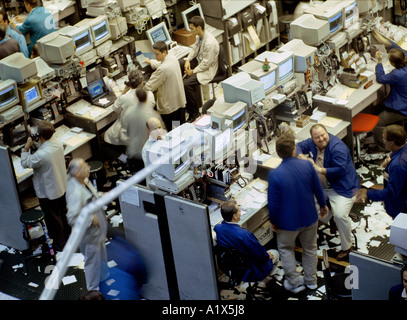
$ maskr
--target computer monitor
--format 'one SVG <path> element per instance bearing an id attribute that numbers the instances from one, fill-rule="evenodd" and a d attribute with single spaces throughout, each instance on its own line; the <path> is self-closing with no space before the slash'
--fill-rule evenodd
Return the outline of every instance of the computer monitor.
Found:
<path id="1" fill-rule="evenodd" d="M 157 25 L 147 30 L 146 29 L 146 33 L 147 37 L 151 44 L 153 46 L 155 42 L 159 41 L 163 41 L 167 44 L 168 48 L 172 42 L 172 40 L 165 22 L 162 22 Z"/>
<path id="2" fill-rule="evenodd" d="M 182 19 L 184 24 L 184 28 L 189 31 L 190 31 L 189 22 L 190 19 L 195 16 L 199 16 L 203 19 L 205 20 L 205 18 L 200 4 L 198 3 L 185 10 L 181 12 Z"/>
<path id="3" fill-rule="evenodd" d="M 312 14 L 303 14 L 292 22 L 290 24 L 290 33 L 291 39 L 301 39 L 306 44 L 312 46 L 319 46 L 321 43 L 329 38 L 330 34 L 329 22 L 328 21 L 315 18 Z"/>
<path id="4" fill-rule="evenodd" d="M 110 39 L 111 39 L 110 27 L 109 26 L 108 19 L 106 15 L 101 15 L 101 16 L 93 18 L 92 19 L 88 18 L 82 20 L 75 25 L 76 26 L 89 26 L 91 31 L 92 36 L 92 40 L 94 44 L 95 47 Z"/>
<path id="5" fill-rule="evenodd" d="M 18 52 L 4 58 L 0 60 L 0 79 L 3 80 L 11 79 L 14 80 L 19 84 L 25 83 L 31 79 L 31 78 L 36 77 L 38 73 L 36 63 L 31 59 L 25 57 L 23 53 Z"/>
<path id="6" fill-rule="evenodd" d="M 18 103 L 19 101 L 19 96 L 17 93 L 17 83 L 13 80 L 9 79 L 7 80 L 0 80 L 0 112 L 2 112 L 12 107 Z"/>
<path id="7" fill-rule="evenodd" d="M 245 102 L 249 107 L 262 100 L 265 98 L 264 84 L 262 82 L 252 79 L 248 73 L 244 72 L 238 72 L 237 74 L 233 75 L 222 82 L 222 86 L 224 98 L 225 102 L 234 103 L 241 101 Z"/>
<path id="8" fill-rule="evenodd" d="M 353 25 L 357 23 L 359 20 L 359 14 L 358 1 L 356 0 L 345 0 L 341 1 L 337 0 L 327 0 L 330 4 L 342 7 L 344 11 L 344 28 L 349 28 Z"/>
<path id="9" fill-rule="evenodd" d="M 18 86 L 18 90 L 20 99 L 20 103 L 24 110 L 26 111 L 30 111 L 29 108 L 42 99 L 42 93 L 41 86 L 39 81 L 38 81 L 33 80 L 19 87 Z"/>
<path id="10" fill-rule="evenodd" d="M 76 55 L 80 55 L 87 52 L 93 48 L 93 43 L 91 31 L 89 26 L 67 26 L 57 31 L 63 35 L 72 38 L 74 42 L 74 47 Z"/>
<path id="11" fill-rule="evenodd" d="M 307 45 L 300 39 L 293 39 L 278 49 L 278 52 L 290 51 L 294 53 L 294 57 L 295 67 L 294 69 L 296 73 L 305 73 L 309 66 L 313 66 L 315 59 L 315 55 L 317 48 Z"/>
<path id="12" fill-rule="evenodd" d="M 331 36 L 335 34 L 340 31 L 343 27 L 343 22 L 344 18 L 343 16 L 344 12 L 342 7 L 335 5 L 328 1 L 329 2 L 320 3 L 311 6 L 307 9 L 305 11 L 306 14 L 312 14 L 318 19 L 324 20 L 328 21 L 329 25 L 329 32 Z"/>
<path id="13" fill-rule="evenodd" d="M 248 122 L 248 109 L 247 104 L 241 101 L 234 103 L 228 103 L 220 100 L 216 100 L 212 107 L 207 110 L 211 117 L 212 128 L 222 130 L 226 128 L 225 124 L 225 120 L 229 120 L 232 122 L 231 126 L 234 132 L 246 129 Z"/>
<path id="14" fill-rule="evenodd" d="M 74 41 L 72 38 L 59 34 L 57 30 L 43 37 L 37 41 L 37 44 L 41 58 L 49 64 L 63 64 L 70 60 L 74 54 Z"/>
<path id="15" fill-rule="evenodd" d="M 267 59 L 271 63 L 278 66 L 278 85 L 280 86 L 286 83 L 294 77 L 294 53 L 290 51 L 276 52 L 265 51 L 254 59 L 261 62 Z"/>
<path id="16" fill-rule="evenodd" d="M 263 66 L 263 62 L 252 60 L 238 68 L 238 71 L 242 71 L 248 73 L 252 79 L 262 82 L 264 85 L 265 94 L 267 95 L 276 89 L 278 84 L 277 77 L 278 77 L 277 70 L 277 66 L 274 64 L 269 62 L 269 69 L 264 71 Z"/>
<path id="17" fill-rule="evenodd" d="M 169 155 L 169 161 L 166 161 L 157 168 L 155 172 L 163 176 L 170 181 L 175 181 L 182 177 L 189 168 L 190 164 L 189 149 L 184 147 L 183 146 L 183 140 L 179 139 L 173 139 L 168 141 L 166 140 L 159 140 L 153 144 L 151 146 L 147 151 L 146 149 L 147 166 L 153 163 L 165 155 Z"/>
<path id="18" fill-rule="evenodd" d="M 395 218 L 391 226 L 389 242 L 395 246 L 395 251 L 403 255 L 407 256 L 407 240 L 406 242 L 407 236 L 407 213 L 399 213 Z"/>
<path id="19" fill-rule="evenodd" d="M 140 4 L 140 0 L 116 0 L 121 10 L 124 12 L 128 10 L 132 7 Z"/>
<path id="20" fill-rule="evenodd" d="M 223 130 L 213 129 L 214 128 L 204 129 L 204 134 L 205 138 L 209 143 L 212 159 L 216 163 L 220 163 L 227 158 L 228 152 L 229 150 L 233 150 L 233 133 L 232 128 L 227 128 Z"/>

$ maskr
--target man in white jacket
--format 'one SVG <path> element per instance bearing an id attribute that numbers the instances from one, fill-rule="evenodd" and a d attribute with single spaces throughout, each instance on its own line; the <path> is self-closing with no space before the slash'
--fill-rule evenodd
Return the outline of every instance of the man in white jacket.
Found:
<path id="1" fill-rule="evenodd" d="M 107 233 L 107 221 L 104 211 L 101 209 L 92 214 L 88 221 L 87 229 L 79 246 L 81 252 L 84 256 L 85 263 L 84 268 L 87 287 L 87 291 L 95 290 L 99 290 L 99 283 L 107 278 L 109 274 L 107 263 L 107 256 L 105 244 L 105 240 Z M 96 200 L 97 193 L 93 186 L 89 181 L 90 167 L 82 158 L 75 158 L 68 164 L 68 182 L 66 194 L 67 209 L 68 207 L 67 217 L 69 224 L 73 227 L 76 222 L 83 207 L 90 202 Z"/>
<path id="2" fill-rule="evenodd" d="M 209 32 L 205 30 L 205 21 L 199 16 L 194 16 L 189 21 L 190 30 L 192 34 L 196 36 L 196 41 L 193 47 L 193 49 L 185 59 L 180 61 L 182 67 L 187 76 L 184 80 L 184 85 L 186 97 L 187 99 L 186 110 L 189 114 L 188 122 L 193 122 L 199 115 L 199 110 L 201 106 L 200 90 L 199 85 L 206 85 L 214 78 L 218 70 L 218 66 L 219 44 L 215 37 Z"/>
<path id="3" fill-rule="evenodd" d="M 35 153 L 31 152 L 31 148 L 34 144 L 33 138 L 29 137 L 21 154 L 21 164 L 23 168 L 33 168 L 33 186 L 41 208 L 44 213 L 46 225 L 50 236 L 53 240 L 53 246 L 55 250 L 62 251 L 71 231 L 66 219 L 66 204 L 65 200 L 66 184 L 66 170 L 63 143 L 54 137 L 55 128 L 49 121 L 41 120 L 37 126 L 37 133 L 40 145 Z"/>

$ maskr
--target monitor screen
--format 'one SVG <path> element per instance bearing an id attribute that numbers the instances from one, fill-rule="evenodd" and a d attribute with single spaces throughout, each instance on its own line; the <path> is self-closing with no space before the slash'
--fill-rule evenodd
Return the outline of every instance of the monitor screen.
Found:
<path id="1" fill-rule="evenodd" d="M 246 109 L 245 107 L 242 111 L 233 117 L 233 130 L 236 131 L 242 127 L 246 122 Z"/>
<path id="2" fill-rule="evenodd" d="M 219 153 L 223 151 L 227 148 L 231 141 L 231 136 L 230 129 L 228 129 L 216 136 L 215 137 L 215 142 L 214 140 L 215 146 L 214 145 L 215 151 L 215 153 L 216 157 L 217 157 Z"/>
<path id="3" fill-rule="evenodd" d="M 197 16 L 201 16 L 203 20 L 204 18 L 205 20 L 204 15 L 202 11 L 201 5 L 198 3 L 185 10 L 182 12 L 181 13 L 184 25 L 184 28 L 189 31 L 190 31 L 189 25 L 189 21 L 192 17 Z"/>
<path id="4" fill-rule="evenodd" d="M 288 78 L 293 72 L 293 59 L 291 56 L 291 58 L 283 62 L 279 65 L 279 81 L 281 82 Z"/>
<path id="5" fill-rule="evenodd" d="M 87 31 L 74 37 L 74 43 L 77 51 L 83 50 L 85 48 L 92 45 L 92 42 L 89 30 L 87 30 Z"/>
<path id="6" fill-rule="evenodd" d="M 104 89 L 104 84 L 103 79 L 101 79 L 87 86 L 91 98 L 95 98 L 102 94 L 104 92 L 103 87 Z"/>
<path id="7" fill-rule="evenodd" d="M 7 105 L 10 105 L 13 101 L 17 100 L 17 93 L 15 89 L 15 85 L 13 83 L 12 85 L 5 89 L 0 91 L 0 110 Z"/>
<path id="8" fill-rule="evenodd" d="M 276 83 L 276 73 L 277 72 L 273 71 L 272 72 L 261 77 L 260 78 L 259 80 L 264 84 L 264 90 L 266 91 L 273 87 Z"/>
<path id="9" fill-rule="evenodd" d="M 342 12 L 339 12 L 338 14 L 331 18 L 329 20 L 330 34 L 334 33 L 336 31 L 340 28 L 341 28 L 342 24 Z"/>
<path id="10" fill-rule="evenodd" d="M 359 16 L 359 12 L 357 4 L 357 1 L 354 2 L 354 3 L 350 5 L 345 8 L 345 27 L 347 27 L 347 28 L 358 21 Z"/>
<path id="11" fill-rule="evenodd" d="M 39 97 L 39 95 L 37 90 L 37 86 L 33 86 L 33 87 L 25 91 L 24 94 L 26 99 L 26 103 L 29 104 L 36 101 L 35 100 Z"/>
<path id="12" fill-rule="evenodd" d="M 103 21 L 92 27 L 94 32 L 95 40 L 96 41 L 97 41 L 108 35 L 109 31 L 108 29 L 107 20 L 103 20 Z"/>
<path id="13" fill-rule="evenodd" d="M 153 42 L 154 43 L 158 41 L 162 41 L 167 43 L 169 40 L 165 32 L 164 26 L 162 27 L 157 29 L 152 32 L 151 31 L 151 35 Z"/>

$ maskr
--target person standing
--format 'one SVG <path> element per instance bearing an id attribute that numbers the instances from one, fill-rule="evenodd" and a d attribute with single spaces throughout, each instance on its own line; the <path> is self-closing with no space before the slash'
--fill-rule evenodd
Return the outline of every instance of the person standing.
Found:
<path id="1" fill-rule="evenodd" d="M 80 250 L 84 256 L 85 264 L 84 268 L 87 288 L 88 292 L 94 290 L 99 291 L 99 284 L 108 277 L 107 255 L 106 251 L 105 240 L 107 233 L 107 219 L 103 210 L 99 209 L 88 219 L 89 223 L 86 231 L 79 245 Z M 67 217 L 69 224 L 73 227 L 76 222 L 83 207 L 97 198 L 97 192 L 93 186 L 89 181 L 90 167 L 82 158 L 75 158 L 68 164 L 68 182 L 66 195 L 67 209 L 68 207 Z"/>
<path id="2" fill-rule="evenodd" d="M 374 201 L 384 201 L 384 205 L 387 213 L 394 219 L 400 212 L 407 213 L 407 136 L 403 127 L 398 125 L 391 125 L 386 127 L 383 133 L 383 140 L 387 149 L 391 151 L 390 157 L 386 159 L 382 165 L 385 169 L 385 174 L 384 187 L 382 190 L 368 189 L 363 188 L 359 190 L 356 201 L 361 202 L 368 198 Z"/>
<path id="3" fill-rule="evenodd" d="M 41 208 L 44 213 L 47 227 L 50 236 L 53 240 L 53 245 L 56 250 L 61 252 L 70 234 L 71 228 L 67 222 L 65 194 L 67 185 L 66 178 L 66 169 L 63 144 L 53 136 L 55 130 L 52 124 L 45 120 L 39 120 L 37 128 L 37 133 L 39 137 L 40 146 L 36 152 L 32 153 L 29 151 L 34 144 L 33 138 L 29 137 L 21 154 L 21 164 L 23 168 L 32 168 L 34 173 L 33 178 L 33 186 Z"/>
<path id="4" fill-rule="evenodd" d="M 176 57 L 168 54 L 168 48 L 164 41 L 158 41 L 153 45 L 153 49 L 156 60 L 145 59 L 150 66 L 155 69 L 150 78 L 144 87 L 144 90 L 153 92 L 157 90 L 157 110 L 160 114 L 168 132 L 171 131 L 173 127 L 185 122 L 185 108 L 186 98 L 184 90 L 180 65 Z"/>
<path id="5" fill-rule="evenodd" d="M 282 160 L 281 164 L 275 169 L 270 171 L 268 178 L 268 202 L 269 218 L 272 225 L 272 230 L 277 233 L 277 246 L 285 274 L 284 288 L 293 293 L 297 293 L 305 289 L 304 283 L 311 290 L 317 289 L 317 265 L 318 261 L 317 248 L 318 213 L 316 208 L 315 197 L 319 205 L 321 217 L 327 216 L 329 212 L 326 201 L 324 192 L 315 170 L 310 162 L 295 157 L 296 153 L 295 140 L 282 135 L 276 142 L 276 150 L 278 155 Z M 303 250 L 302 262 L 304 273 L 304 278 L 296 271 L 296 262 L 294 250 L 295 242 L 298 236 Z"/>
<path id="6" fill-rule="evenodd" d="M 205 21 L 199 16 L 194 16 L 189 21 L 189 26 L 192 34 L 196 37 L 196 41 L 193 47 L 193 49 L 185 59 L 180 61 L 181 67 L 187 76 L 184 80 L 185 93 L 187 100 L 186 109 L 189 114 L 188 123 L 193 121 L 200 115 L 199 110 L 201 106 L 200 90 L 199 86 L 208 84 L 216 76 L 218 69 L 219 44 L 215 37 L 210 32 L 205 29 Z"/>
<path id="7" fill-rule="evenodd" d="M 328 223 L 332 215 L 337 226 L 341 242 L 341 250 L 336 257 L 337 260 L 347 260 L 349 254 L 352 249 L 352 228 L 351 219 L 349 213 L 356 199 L 355 193 L 360 187 L 359 179 L 355 169 L 349 149 L 342 140 L 330 134 L 322 124 L 314 124 L 310 130 L 311 138 L 305 140 L 297 144 L 297 151 L 298 157 L 311 161 L 319 177 L 327 198 L 330 204 L 331 213 L 327 218 L 320 221 Z"/>

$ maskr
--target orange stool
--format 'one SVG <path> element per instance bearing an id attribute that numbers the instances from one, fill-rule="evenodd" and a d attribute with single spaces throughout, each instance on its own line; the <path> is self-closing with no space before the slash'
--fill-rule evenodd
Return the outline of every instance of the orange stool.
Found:
<path id="1" fill-rule="evenodd" d="M 361 134 L 369 132 L 373 130 L 377 124 L 379 120 L 379 117 L 375 115 L 363 113 L 360 113 L 353 117 L 352 122 L 353 132 L 355 136 L 356 140 L 356 161 L 354 162 L 359 162 L 360 160 L 361 152 L 360 148 Z"/>

